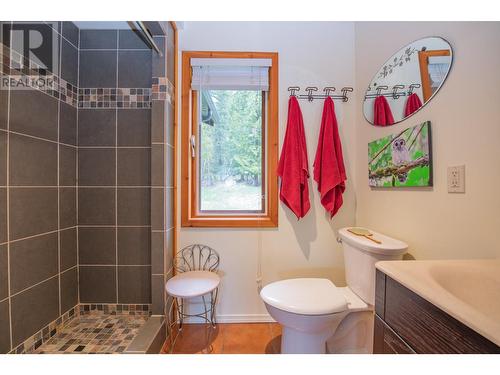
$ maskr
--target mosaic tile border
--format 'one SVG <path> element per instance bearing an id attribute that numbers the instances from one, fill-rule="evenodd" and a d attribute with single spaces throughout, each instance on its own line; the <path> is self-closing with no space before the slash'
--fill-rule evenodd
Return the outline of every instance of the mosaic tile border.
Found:
<path id="1" fill-rule="evenodd" d="M 151 315 L 151 304 L 79 304 L 79 314 L 82 315 L 91 313 L 93 311 L 101 311 L 105 314 L 114 315 Z"/>
<path id="2" fill-rule="evenodd" d="M 78 108 L 151 108 L 151 88 L 80 88 L 78 91 Z"/>
<path id="3" fill-rule="evenodd" d="M 169 103 L 173 103 L 174 93 L 174 87 L 172 83 L 165 77 L 153 77 L 152 82 L 152 93 L 151 100 L 165 100 L 169 102 Z"/>
<path id="4" fill-rule="evenodd" d="M 51 338 L 69 321 L 75 317 L 79 315 L 78 304 L 73 307 L 57 319 L 53 321 L 31 336 L 22 343 L 15 348 L 8 353 L 10 354 L 28 354 L 32 353 L 45 342 L 46 342 Z"/>
<path id="5" fill-rule="evenodd" d="M 1 78 L 0 89 L 11 87 L 18 89 L 35 89 L 75 107 L 82 109 L 105 108 L 151 108 L 152 92 L 154 88 L 79 88 L 33 62 L 25 58 L 19 53 L 0 43 Z M 173 91 L 173 85 L 169 81 L 167 86 L 160 86 L 163 91 L 160 95 L 161 99 L 170 101 Z M 159 86 L 157 84 L 155 89 L 158 95 Z M 171 90 L 168 95 L 167 89 Z"/>
<path id="6" fill-rule="evenodd" d="M 34 353 L 36 349 L 55 335 L 64 326 L 72 319 L 81 315 L 86 315 L 96 311 L 102 311 L 103 315 L 126 315 L 151 316 L 151 304 L 77 304 L 57 319 L 51 322 L 24 341 L 8 353 L 11 354 L 29 354 Z"/>

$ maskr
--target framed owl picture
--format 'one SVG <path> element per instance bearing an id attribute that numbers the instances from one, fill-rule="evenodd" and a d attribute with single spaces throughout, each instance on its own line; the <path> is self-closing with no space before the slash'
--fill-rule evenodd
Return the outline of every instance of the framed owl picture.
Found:
<path id="1" fill-rule="evenodd" d="M 372 187 L 427 187 L 432 186 L 432 158 L 431 135 L 431 125 L 429 120 L 418 125 L 406 129 L 397 133 L 373 141 L 368 144 L 368 159 L 369 185 Z"/>

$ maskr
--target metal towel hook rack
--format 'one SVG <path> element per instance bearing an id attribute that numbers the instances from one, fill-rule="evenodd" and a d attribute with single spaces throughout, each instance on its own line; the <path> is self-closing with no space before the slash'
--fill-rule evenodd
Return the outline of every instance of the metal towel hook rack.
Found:
<path id="1" fill-rule="evenodd" d="M 309 86 L 305 88 L 306 94 L 296 94 L 300 91 L 300 87 L 296 86 L 291 86 L 286 89 L 290 92 L 290 96 L 294 96 L 298 99 L 306 99 L 310 102 L 314 101 L 314 99 L 325 99 L 329 97 L 333 99 L 339 99 L 347 103 L 349 99 L 348 94 L 349 92 L 353 92 L 353 87 L 344 87 L 340 90 L 342 94 L 335 95 L 331 94 L 337 90 L 334 86 L 327 86 L 323 88 L 324 94 L 313 94 L 319 90 L 317 86 Z"/>
<path id="2" fill-rule="evenodd" d="M 414 89 L 416 88 L 420 88 L 422 86 L 419 84 L 410 84 L 409 86 L 408 95 L 411 95 L 412 94 Z"/>
<path id="3" fill-rule="evenodd" d="M 382 90 L 387 90 L 388 88 L 389 87 L 385 85 L 381 85 L 377 87 L 376 91 L 376 95 L 379 96 Z"/>
<path id="4" fill-rule="evenodd" d="M 313 92 L 319 91 L 317 87 L 306 87 L 305 91 L 309 92 L 308 93 L 308 101 L 311 102 L 314 100 Z"/>
<path id="5" fill-rule="evenodd" d="M 404 89 L 404 85 L 394 85 L 392 95 L 393 99 L 397 99 L 401 96 L 404 96 L 404 93 L 398 93 L 398 89 Z"/>

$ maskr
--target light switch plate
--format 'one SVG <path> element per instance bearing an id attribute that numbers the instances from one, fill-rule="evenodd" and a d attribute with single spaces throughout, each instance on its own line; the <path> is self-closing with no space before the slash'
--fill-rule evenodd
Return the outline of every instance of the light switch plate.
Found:
<path id="1" fill-rule="evenodd" d="M 460 166 L 454 166 L 448 167 L 447 179 L 448 185 L 448 193 L 465 193 L 465 165 Z"/>

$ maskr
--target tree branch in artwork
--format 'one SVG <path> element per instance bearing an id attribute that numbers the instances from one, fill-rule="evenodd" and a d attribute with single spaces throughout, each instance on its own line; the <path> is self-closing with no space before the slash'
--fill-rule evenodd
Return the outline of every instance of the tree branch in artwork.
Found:
<path id="1" fill-rule="evenodd" d="M 378 179 L 393 176 L 397 176 L 406 173 L 411 170 L 418 167 L 429 166 L 429 156 L 422 156 L 422 157 L 404 164 L 396 166 L 394 165 L 387 167 L 378 169 L 374 171 L 369 173 L 369 179 Z"/>

